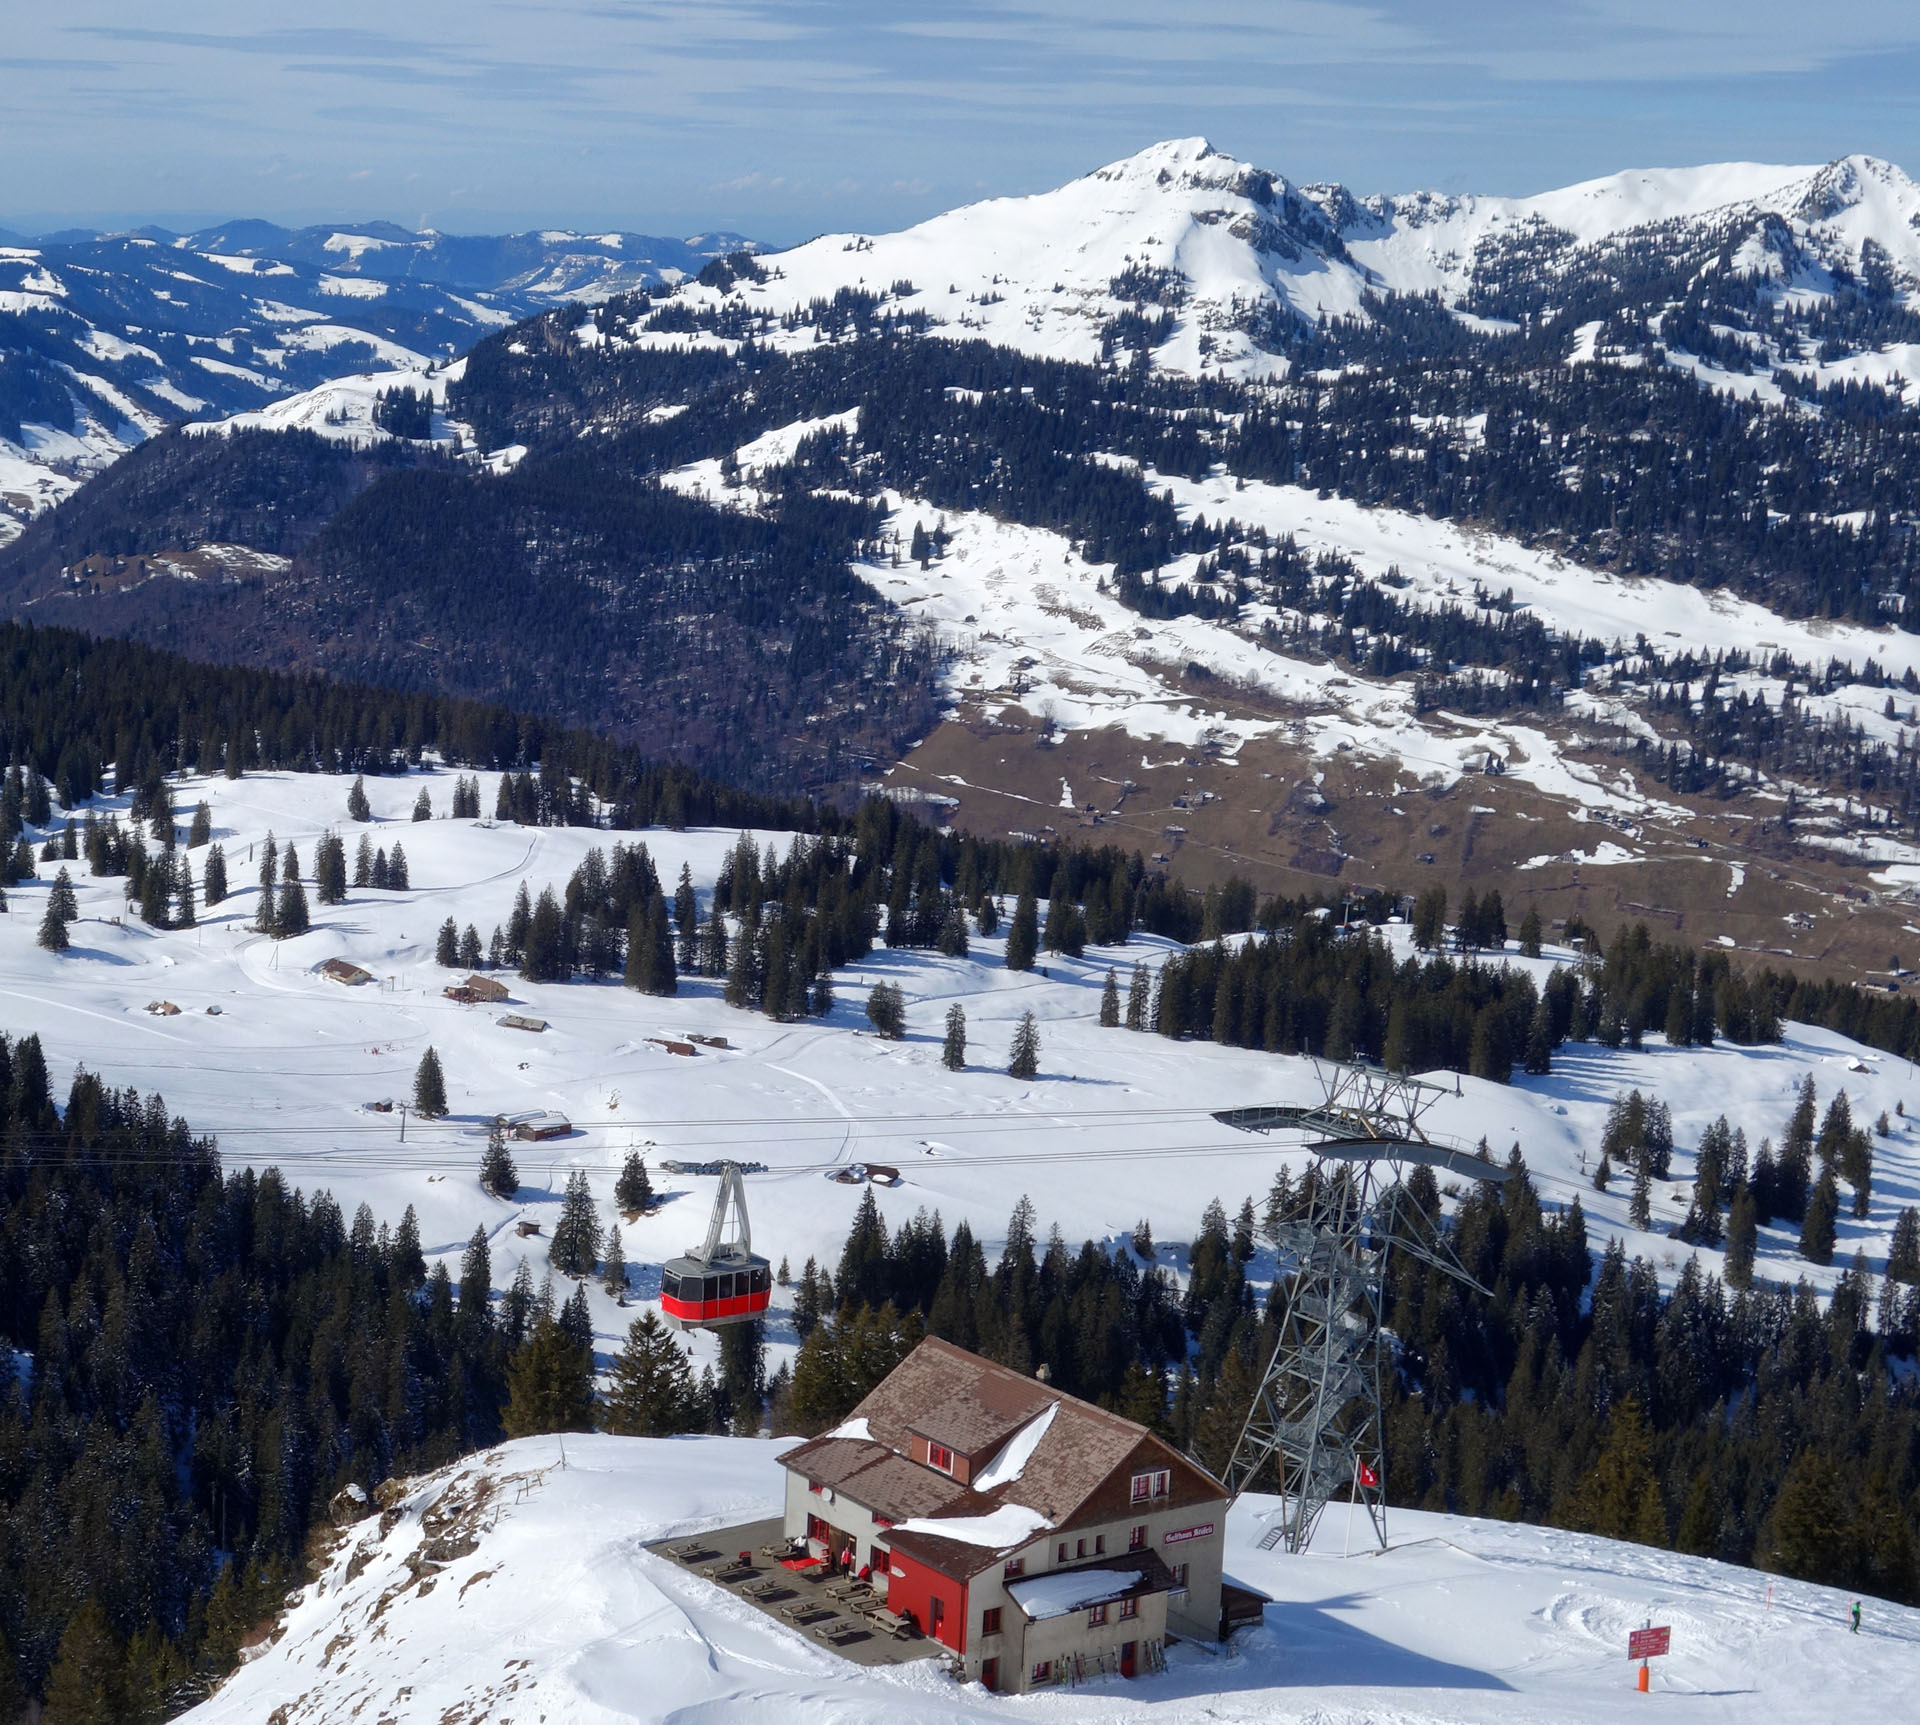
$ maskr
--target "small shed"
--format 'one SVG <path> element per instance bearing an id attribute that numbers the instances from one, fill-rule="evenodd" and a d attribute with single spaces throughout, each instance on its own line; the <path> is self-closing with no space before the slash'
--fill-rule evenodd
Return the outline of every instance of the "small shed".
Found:
<path id="1" fill-rule="evenodd" d="M 522 1219 L 516 1222 L 516 1233 L 519 1238 L 534 1237 L 541 1235 L 541 1225 L 538 1221 Z"/>
<path id="2" fill-rule="evenodd" d="M 347 986 L 361 986 L 374 980 L 371 972 L 340 957 L 333 957 L 322 962 L 317 968 L 321 975 Z"/>
<path id="3" fill-rule="evenodd" d="M 542 1141 L 568 1136 L 572 1130 L 571 1122 L 565 1115 L 553 1110 L 538 1110 L 506 1117 L 504 1123 L 517 1141 Z"/>
<path id="4" fill-rule="evenodd" d="M 469 975 L 461 986 L 466 992 L 466 997 L 475 1001 L 490 1003 L 506 1003 L 510 998 L 510 992 L 507 986 L 495 978 L 476 973 Z"/>
<path id="5" fill-rule="evenodd" d="M 696 1033 L 687 1033 L 686 1041 L 720 1050 L 730 1050 L 729 1039 L 723 1035 L 711 1035 Z"/>
<path id="6" fill-rule="evenodd" d="M 531 1032 L 543 1032 L 548 1026 L 548 1021 L 542 1018 L 518 1014 L 504 1014 L 496 1022 L 501 1026 Z"/>
<path id="7" fill-rule="evenodd" d="M 654 1036 L 645 1039 L 651 1043 L 662 1047 L 670 1054 L 691 1057 L 698 1053 L 693 1041 Z"/>

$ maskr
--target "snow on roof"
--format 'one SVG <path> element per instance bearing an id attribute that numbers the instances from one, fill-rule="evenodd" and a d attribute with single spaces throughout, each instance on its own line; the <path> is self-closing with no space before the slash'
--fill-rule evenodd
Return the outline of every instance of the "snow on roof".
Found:
<path id="1" fill-rule="evenodd" d="M 1056 1401 L 1012 1436 L 998 1454 L 972 1481 L 974 1488 L 982 1494 L 1016 1482 L 1052 1423 L 1059 1405 Z"/>
<path id="2" fill-rule="evenodd" d="M 873 1441 L 873 1436 L 866 1417 L 855 1417 L 844 1422 L 838 1427 L 824 1435 L 830 1438 L 855 1439 Z"/>
<path id="3" fill-rule="evenodd" d="M 1030 1621 L 1060 1617 L 1094 1604 L 1114 1599 L 1134 1588 L 1140 1581 L 1143 1570 L 1138 1567 L 1080 1569 L 1055 1572 L 1010 1583 L 1006 1589 Z"/>
<path id="4" fill-rule="evenodd" d="M 1023 1544 L 1037 1533 L 1049 1529 L 1053 1524 L 1037 1511 L 1023 1505 L 1008 1503 L 984 1516 L 914 1518 L 897 1524 L 896 1532 L 918 1533 L 995 1550 L 1009 1549 Z"/>

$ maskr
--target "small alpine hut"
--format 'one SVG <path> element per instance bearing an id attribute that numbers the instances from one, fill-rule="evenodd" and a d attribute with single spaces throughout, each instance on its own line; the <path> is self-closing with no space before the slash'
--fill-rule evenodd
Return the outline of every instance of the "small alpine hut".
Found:
<path id="1" fill-rule="evenodd" d="M 822 1563 L 868 1575 L 891 1609 L 954 1652 L 966 1676 L 996 1691 L 1019 1693 L 1109 1673 L 1130 1677 L 1160 1668 L 1169 1635 L 1211 1642 L 1223 1637 L 1223 1560 L 1228 1491 L 1221 1482 L 1144 1427 L 936 1338 L 928 1338 L 872 1391 L 842 1426 L 780 1455 L 788 1476 L 784 1530 Z"/>

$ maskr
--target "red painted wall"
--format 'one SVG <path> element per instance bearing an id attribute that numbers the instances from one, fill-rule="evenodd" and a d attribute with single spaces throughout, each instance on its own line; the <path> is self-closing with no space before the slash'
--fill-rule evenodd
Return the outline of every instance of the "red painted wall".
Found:
<path id="1" fill-rule="evenodd" d="M 891 1611 L 910 1616 L 923 1632 L 930 1632 L 932 1600 L 938 1596 L 944 1603 L 944 1617 L 937 1639 L 957 1652 L 964 1651 L 967 1605 L 966 1585 L 941 1575 L 896 1549 L 892 1554 L 887 1603 Z"/>

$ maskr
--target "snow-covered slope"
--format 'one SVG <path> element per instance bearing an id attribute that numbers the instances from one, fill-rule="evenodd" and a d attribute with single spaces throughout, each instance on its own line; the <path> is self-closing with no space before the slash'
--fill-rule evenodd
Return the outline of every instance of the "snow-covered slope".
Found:
<path id="1" fill-rule="evenodd" d="M 379 224 L 288 230 L 262 222 L 238 222 L 196 234 L 66 235 L 46 242 L 0 245 L 0 543 L 139 441 L 185 419 L 248 413 L 365 366 L 418 368 L 465 351 L 475 340 L 544 306 L 679 281 L 713 258 L 749 244 L 731 233 L 675 240 L 625 233 L 583 235 L 561 230 L 509 236 L 455 236 Z"/>
<path id="2" fill-rule="evenodd" d="M 950 1229 L 964 1218 L 994 1253 L 1021 1193 L 1071 1240 L 1121 1241 L 1150 1216 L 1162 1264 L 1179 1274 L 1208 1199 L 1263 1195 L 1282 1160 L 1305 1167 L 1299 1149 L 1220 1127 L 1212 1109 L 1318 1096 L 1308 1061 L 1098 1027 L 1105 971 L 1161 962 L 1168 945 L 1149 936 L 1021 973 L 1003 967 L 1003 937 L 975 937 L 968 958 L 884 948 L 834 978 L 838 1002 L 827 1019 L 783 1025 L 724 1005 L 718 982 L 685 976 L 675 999 L 641 996 L 614 983 L 531 984 L 508 972 L 509 1008 L 448 1001 L 433 939 L 445 917 L 487 936 L 508 917 L 518 886 L 560 892 L 589 849 L 626 834 L 407 817 L 423 783 L 444 811 L 452 773 L 369 780 L 371 829 L 343 821 L 346 780 L 269 772 L 177 784 L 178 808 L 206 797 L 236 892 L 192 928 L 159 932 L 125 916 L 122 881 L 74 873 L 82 917 L 63 956 L 35 944 L 47 883 L 10 888 L 0 927 L 0 1027 L 39 1034 L 61 1081 L 79 1064 L 150 1092 L 218 1139 L 230 1164 L 277 1165 L 303 1190 L 330 1189 L 349 1215 L 361 1201 L 390 1222 L 413 1205 L 428 1253 L 454 1271 L 476 1226 L 493 1238 L 493 1273 L 504 1290 L 525 1257 L 537 1282 L 548 1272 L 547 1239 L 518 1237 L 517 1220 L 551 1222 L 573 1167 L 586 1169 L 608 1224 L 614 1175 L 630 1149 L 643 1152 L 666 1203 L 622 1230 L 632 1289 L 624 1310 L 595 1283 L 588 1289 L 603 1361 L 658 1290 L 660 1266 L 703 1234 L 715 1182 L 661 1171 L 662 1160 L 736 1157 L 767 1164 L 747 1182 L 756 1245 L 773 1263 L 836 1262 L 860 1192 L 824 1176 L 853 1162 L 899 1167 L 903 1183 L 874 1191 L 891 1226 L 936 1209 Z M 1759 1274 L 1829 1286 L 1858 1249 L 1881 1271 L 1897 1213 L 1920 1182 L 1919 1102 L 1904 1064 L 1825 1033 L 1792 1026 L 1785 1044 L 1760 1050 L 1566 1047 L 1549 1075 L 1501 1086 L 1465 1077 L 1428 1120 L 1435 1132 L 1469 1143 L 1520 1144 L 1546 1201 L 1584 1204 L 1595 1243 L 1616 1234 L 1671 1282 L 1690 1251 L 1665 1233 L 1684 1213 L 1695 1144 L 1722 1112 L 1755 1143 L 1781 1132 L 1807 1072 L 1824 1100 L 1844 1088 L 1861 1122 L 1887 1111 L 1893 1130 L 1876 1141 L 1873 1203 L 1867 1219 L 1841 1218 L 1835 1266 L 1807 1265 L 1786 1226 L 1761 1230 Z M 412 891 L 353 890 L 340 908 L 313 906 L 313 930 L 283 943 L 252 933 L 256 847 L 270 830 L 311 868 L 314 841 L 327 828 L 407 851 Z M 1600 1194 L 1587 1179 L 1610 1101 L 1632 1087 L 1666 1098 L 1675 1117 L 1674 1181 L 1655 1184 L 1653 1229 L 1632 1227 L 1625 1181 Z M 575 1125 L 567 1138 L 517 1148 L 522 1187 L 511 1202 L 490 1198 L 476 1182 L 487 1119 L 535 1108 L 559 1108 Z M 641 833 L 665 882 L 690 865 L 703 913 L 733 832 Z M 368 1104 L 406 1098 L 426 1047 L 441 1057 L 453 1114 L 444 1122 L 405 1121 Z M 861 1008 L 883 978 L 904 991 L 908 1034 L 897 1043 L 870 1034 Z M 1042 1026 L 1042 1077 L 1018 1082 L 1004 1071 L 1013 1027 L 1029 1008 Z M 945 1015 L 955 1002 L 967 1015 L 968 1068 L 955 1074 L 940 1065 Z M 786 1290 L 777 1290 L 770 1341 L 776 1361 L 795 1347 Z M 340 956 L 373 973 L 371 985 L 343 987 L 317 968 Z M 655 1038 L 725 1036 L 730 1047 L 676 1057 Z M 498 1023 L 504 1010 L 548 1020 L 538 1035 Z M 1275 1271 L 1264 1248 L 1249 1270 L 1263 1284 Z M 1507 958 L 1543 978 L 1555 959 Z M 1404 955 L 1409 931 L 1396 924 L 1386 934 Z M 481 806 L 493 807 L 497 780 L 485 774 Z"/>
<path id="3" fill-rule="evenodd" d="M 1345 1514 L 1330 1510 L 1308 1555 L 1256 1549 L 1278 1500 L 1247 1495 L 1227 1522 L 1227 1573 L 1272 1597 L 1263 1626 L 1242 1632 L 1227 1651 L 1175 1644 L 1164 1673 L 1011 1699 L 950 1681 L 932 1659 L 880 1670 L 858 1667 L 712 1584 L 642 1549 L 648 1541 L 779 1513 L 782 1480 L 775 1444 L 746 1439 L 570 1439 L 523 1439 L 411 1483 L 384 1535 L 374 1520 L 352 1527 L 320 1579 L 299 1595 L 278 1638 L 186 1718 L 199 1725 L 337 1725 L 376 1718 L 398 1725 L 475 1721 L 585 1725 L 646 1720 L 701 1725 L 752 1718 L 801 1725 L 909 1720 L 934 1725 L 1000 1719 L 1280 1722 L 1320 1725 L 1526 1725 L 1545 1720 L 1611 1721 L 1679 1705 L 1689 1717 L 1809 1725 L 1905 1716 L 1920 1650 L 1920 1612 L 1869 1600 L 1860 1637 L 1846 1633 L 1846 1595 L 1704 1560 L 1561 1532 L 1433 1514 L 1394 1512 L 1389 1550 L 1344 1555 Z M 1672 1627 L 1672 1654 L 1656 1662 L 1651 1700 L 1637 1694 L 1627 1632 L 1650 1621 Z M 444 1551 L 472 1547 L 423 1577 L 407 1564 L 426 1542 L 421 1519 L 429 1511 Z"/>
<path id="4" fill-rule="evenodd" d="M 1153 351 L 1163 369 L 1262 376 L 1283 368 L 1273 353 L 1275 321 L 1359 312 L 1368 291 L 1439 292 L 1450 302 L 1463 300 L 1481 276 L 1503 269 L 1543 282 L 1569 270 L 1586 250 L 1657 234 L 1668 253 L 1710 258 L 1731 247 L 1733 268 L 1815 296 L 1882 263 L 1906 289 L 1920 294 L 1920 188 L 1896 166 L 1864 155 L 1801 168 L 1730 163 L 1686 169 L 1636 170 L 1525 198 L 1427 193 L 1359 198 L 1339 184 L 1297 185 L 1191 138 L 1162 142 L 1048 193 L 971 204 L 893 235 L 832 234 L 767 259 L 772 280 L 736 282 L 729 296 L 743 306 L 799 319 L 784 340 L 810 339 L 820 303 L 847 287 L 887 297 L 889 311 L 921 315 L 940 334 L 974 336 L 1042 356 L 1087 360 L 1132 342 L 1113 321 L 1125 313 L 1174 316 L 1173 328 Z"/>
<path id="5" fill-rule="evenodd" d="M 1464 292 L 1477 263 L 1520 243 L 1546 249 L 1543 261 L 1551 268 L 1554 252 L 1596 245 L 1639 230 L 1661 230 L 1682 244 L 1714 238 L 1772 216 L 1805 248 L 1804 263 L 1832 271 L 1862 272 L 1864 247 L 1877 246 L 1897 275 L 1920 284 L 1920 188 L 1895 164 L 1856 154 L 1817 167 L 1735 163 L 1676 169 L 1632 170 L 1529 197 L 1449 196 L 1426 192 L 1356 201 L 1341 187 L 1310 187 L 1305 192 L 1328 209 L 1352 255 L 1396 291 Z M 1759 251 L 1748 262 L 1759 268 Z"/>

